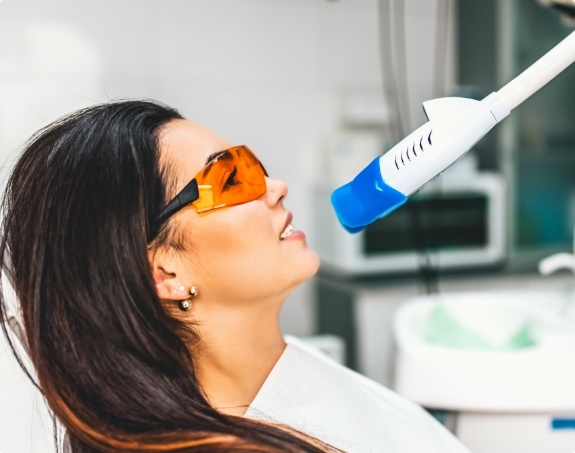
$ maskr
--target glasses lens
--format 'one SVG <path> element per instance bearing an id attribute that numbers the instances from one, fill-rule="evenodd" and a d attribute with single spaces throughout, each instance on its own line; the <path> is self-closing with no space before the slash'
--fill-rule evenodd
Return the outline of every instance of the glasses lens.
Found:
<path id="1" fill-rule="evenodd" d="M 246 146 L 237 146 L 224 151 L 213 159 L 196 177 L 200 191 L 200 198 L 196 201 L 198 212 L 219 207 L 236 205 L 252 201 L 262 196 L 266 191 L 265 172 L 256 156 Z"/>

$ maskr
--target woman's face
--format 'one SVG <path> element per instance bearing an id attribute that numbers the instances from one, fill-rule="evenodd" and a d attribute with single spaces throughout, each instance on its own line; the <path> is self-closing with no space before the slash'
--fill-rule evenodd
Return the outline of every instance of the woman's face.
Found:
<path id="1" fill-rule="evenodd" d="M 220 302 L 226 304 L 251 303 L 266 298 L 270 299 L 284 298 L 298 285 L 315 274 L 319 265 L 319 258 L 316 252 L 308 247 L 303 232 L 295 231 L 284 239 L 280 237 L 291 222 L 291 213 L 282 205 L 287 193 L 287 186 L 283 181 L 266 177 L 267 191 L 258 199 L 243 204 L 216 209 L 199 215 L 192 205 L 181 210 L 172 217 L 172 231 L 184 238 L 185 251 L 176 253 L 179 257 L 171 274 L 176 274 L 179 282 L 187 287 L 196 286 L 200 292 L 201 299 Z M 175 170 L 177 180 L 176 191 L 181 190 L 205 165 L 208 157 L 233 145 L 202 125 L 186 120 L 175 120 L 161 134 L 160 145 L 161 160 Z"/>

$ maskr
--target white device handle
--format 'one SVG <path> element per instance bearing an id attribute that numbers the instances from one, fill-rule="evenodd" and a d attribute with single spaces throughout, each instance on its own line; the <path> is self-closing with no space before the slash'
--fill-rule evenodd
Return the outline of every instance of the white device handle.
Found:
<path id="1" fill-rule="evenodd" d="M 406 202 L 407 198 L 455 162 L 517 106 L 575 61 L 575 31 L 496 93 L 492 93 L 481 101 L 457 98 L 442 98 L 424 102 L 424 109 L 429 121 L 413 132 L 382 156 L 375 159 L 349 183 L 332 192 L 331 200 L 339 220 L 346 230 L 353 233 L 358 232 L 373 221 L 388 214 Z"/>
<path id="2" fill-rule="evenodd" d="M 575 61 L 575 32 L 572 33 L 524 71 L 497 92 L 499 96 L 505 103 L 510 110 L 512 110 L 533 94 Z"/>

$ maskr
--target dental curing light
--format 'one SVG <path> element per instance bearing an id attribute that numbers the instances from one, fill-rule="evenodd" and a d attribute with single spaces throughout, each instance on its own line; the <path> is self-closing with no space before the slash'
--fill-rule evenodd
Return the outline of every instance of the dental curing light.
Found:
<path id="1" fill-rule="evenodd" d="M 349 183 L 335 190 L 331 196 L 331 202 L 340 221 L 346 230 L 352 233 L 358 232 L 374 221 L 388 214 L 406 202 L 408 197 L 420 189 L 459 159 L 511 111 L 575 61 L 575 31 L 541 58 L 497 92 L 492 93 L 481 101 L 454 97 L 440 98 L 424 102 L 423 107 L 428 121 L 405 138 L 382 156 L 376 158 Z"/>

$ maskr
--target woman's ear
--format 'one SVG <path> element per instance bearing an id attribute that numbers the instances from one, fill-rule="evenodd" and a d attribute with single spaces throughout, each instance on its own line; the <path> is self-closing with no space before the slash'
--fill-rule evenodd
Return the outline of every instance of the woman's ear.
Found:
<path id="1" fill-rule="evenodd" d="M 154 251 L 150 251 L 148 254 L 152 272 L 158 296 L 161 300 L 174 300 L 179 301 L 185 299 L 188 295 L 186 287 L 174 270 L 167 270 L 176 268 L 175 263 L 160 252 Z"/>

